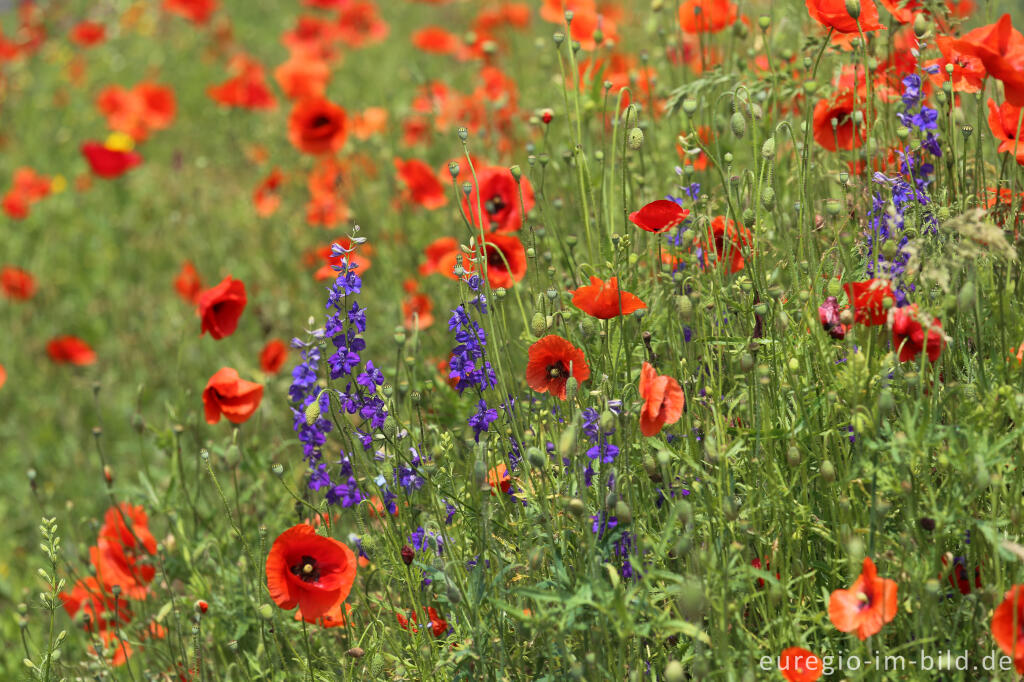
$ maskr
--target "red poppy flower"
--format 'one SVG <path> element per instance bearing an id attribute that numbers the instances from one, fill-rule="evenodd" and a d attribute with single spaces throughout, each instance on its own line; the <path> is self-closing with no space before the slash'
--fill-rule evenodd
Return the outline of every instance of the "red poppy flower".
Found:
<path id="1" fill-rule="evenodd" d="M 26 301 L 30 299 L 34 296 L 36 289 L 36 285 L 35 278 L 28 272 L 22 269 L 12 266 L 4 266 L 0 271 L 0 288 L 6 296 L 12 299 L 22 301 Z"/>
<path id="2" fill-rule="evenodd" d="M 1015 585 L 1005 593 L 1004 599 L 994 611 L 991 626 L 991 631 L 994 639 L 1002 651 L 1014 659 L 1015 667 L 1018 673 L 1024 674 L 1024 585 Z"/>
<path id="3" fill-rule="evenodd" d="M 202 394 L 205 418 L 208 423 L 215 424 L 219 422 L 222 415 L 234 424 L 240 424 L 248 420 L 259 406 L 263 392 L 263 386 L 253 382 L 242 380 L 235 369 L 224 366 L 210 378 Z"/>
<path id="4" fill-rule="evenodd" d="M 784 678 L 790 682 L 815 682 L 822 677 L 824 668 L 822 659 L 806 649 L 798 647 L 788 647 L 781 652 L 778 663 L 780 672 Z"/>
<path id="5" fill-rule="evenodd" d="M 94 46 L 101 43 L 105 40 L 105 26 L 96 22 L 88 21 L 81 21 L 72 28 L 69 37 L 72 42 L 78 46 L 86 48 Z"/>
<path id="6" fill-rule="evenodd" d="M 316 56 L 305 53 L 299 53 L 294 55 L 275 69 L 274 76 L 287 98 L 292 99 L 318 99 L 324 96 L 331 75 L 329 67 L 325 61 Z"/>
<path id="7" fill-rule="evenodd" d="M 108 591 L 117 584 L 127 598 L 139 600 L 146 598 L 149 590 L 148 586 L 155 576 L 156 566 L 147 558 L 156 554 L 156 541 L 148 527 L 148 516 L 142 507 L 123 503 L 106 511 L 104 524 L 100 530 L 96 546 L 90 549 L 90 555 L 99 581 Z"/>
<path id="8" fill-rule="evenodd" d="M 474 30 L 479 33 L 488 34 L 496 30 L 507 28 L 525 28 L 529 26 L 531 14 L 531 7 L 524 3 L 506 2 L 497 7 L 484 9 L 479 12 L 473 24 Z"/>
<path id="9" fill-rule="evenodd" d="M 484 247 L 487 263 L 487 277 L 492 288 L 509 288 L 524 278 L 527 267 L 525 249 L 518 237 L 512 235 L 493 233 L 487 235 Z M 467 262 L 467 271 L 470 269 Z"/>
<path id="10" fill-rule="evenodd" d="M 758 570 L 762 569 L 762 560 L 758 557 L 754 557 L 751 561 L 751 566 Z M 757 578 L 756 583 L 758 589 L 763 589 L 766 581 L 762 578 Z M 765 558 L 763 567 L 765 571 L 770 571 L 770 559 Z M 780 574 L 776 571 L 776 578 L 780 580 Z"/>
<path id="11" fill-rule="evenodd" d="M 134 87 L 132 92 L 141 102 L 142 116 L 145 126 L 152 130 L 162 130 L 170 127 L 176 114 L 176 100 L 174 92 L 169 86 L 151 82 L 141 82 Z"/>
<path id="12" fill-rule="evenodd" d="M 386 38 L 389 32 L 388 24 L 379 17 L 376 5 L 372 2 L 360 0 L 350 0 L 339 9 L 336 27 L 338 39 L 347 46 L 357 48 L 382 41 Z"/>
<path id="13" fill-rule="evenodd" d="M 424 251 L 427 261 L 419 266 L 419 274 L 425 276 L 441 271 L 442 260 L 450 253 L 457 253 L 459 250 L 459 244 L 458 240 L 452 237 L 441 237 L 432 242 L 426 247 Z M 450 273 L 444 272 L 442 274 L 450 275 Z"/>
<path id="14" fill-rule="evenodd" d="M 287 347 L 284 342 L 278 339 L 271 339 L 265 346 L 260 354 L 260 365 L 262 370 L 269 374 L 275 374 L 279 372 L 283 365 L 287 357 Z"/>
<path id="15" fill-rule="evenodd" d="M 956 588 L 963 595 L 971 594 L 972 588 L 971 582 L 968 577 L 968 572 L 963 557 L 956 557 L 954 561 L 953 569 L 948 576 L 948 581 L 952 587 Z M 982 583 L 980 566 L 975 566 L 974 575 L 974 587 L 980 591 L 983 587 Z M 948 560 L 944 554 L 941 558 L 942 566 L 948 566 Z M 941 573 L 939 577 L 941 579 Z"/>
<path id="16" fill-rule="evenodd" d="M 595 276 L 590 276 L 590 285 L 581 287 L 572 292 L 573 296 L 572 301 L 575 306 L 589 315 L 598 319 L 609 319 L 623 315 L 627 315 L 637 310 L 647 308 L 646 304 L 636 295 L 619 289 L 616 276 L 611 278 L 606 282 Z"/>
<path id="17" fill-rule="evenodd" d="M 886 28 L 880 23 L 877 8 L 872 0 L 860 0 L 861 11 L 857 20 L 851 17 L 846 7 L 846 0 L 805 0 L 808 11 L 811 17 L 826 29 L 832 28 L 835 33 L 859 35 L 861 31 L 866 33 Z"/>
<path id="18" fill-rule="evenodd" d="M 705 263 L 713 247 L 717 263 L 729 261 L 729 273 L 734 273 L 744 268 L 745 264 L 745 259 L 742 253 L 742 247 L 751 245 L 751 232 L 743 226 L 738 228 L 733 220 L 726 221 L 724 216 L 716 216 L 708 227 L 708 243 L 701 246 L 705 249 Z"/>
<path id="19" fill-rule="evenodd" d="M 96 354 L 86 342 L 74 336 L 60 336 L 49 341 L 47 345 L 47 352 L 52 361 L 58 364 L 72 364 L 81 366 L 93 364 L 96 360 Z"/>
<path id="20" fill-rule="evenodd" d="M 440 637 L 448 630 L 449 626 L 446 620 L 441 617 L 433 607 L 427 607 L 426 609 L 429 620 L 428 621 L 428 625 L 432 633 L 436 637 Z"/>
<path id="21" fill-rule="evenodd" d="M 428 26 L 412 33 L 412 42 L 415 48 L 428 53 L 456 55 L 465 47 L 463 40 L 439 26 Z"/>
<path id="22" fill-rule="evenodd" d="M 899 349 L 899 360 L 903 362 L 913 360 L 925 349 L 930 362 L 936 362 L 945 344 L 945 336 L 942 331 L 942 326 L 939 319 L 919 312 L 917 303 L 906 307 L 892 309 L 892 319 L 891 323 L 893 349 Z M 923 329 L 923 324 L 928 324 L 928 330 Z"/>
<path id="23" fill-rule="evenodd" d="M 345 109 L 323 98 L 311 98 L 297 102 L 293 108 L 288 120 L 288 136 L 292 144 L 302 152 L 316 155 L 335 152 L 341 149 L 345 143 L 347 130 Z"/>
<path id="24" fill-rule="evenodd" d="M 352 132 L 356 139 L 362 140 L 366 140 L 377 134 L 382 134 L 387 131 L 388 113 L 387 109 L 380 107 L 369 107 L 354 116 L 352 122 Z"/>
<path id="25" fill-rule="evenodd" d="M 1010 14 L 1003 14 L 997 22 L 973 30 L 953 42 L 953 47 L 960 52 L 980 59 L 989 74 L 1003 83 L 1006 100 L 1017 107 L 1024 107 L 1024 36 L 1012 27 Z"/>
<path id="26" fill-rule="evenodd" d="M 511 478 L 506 466 L 503 462 L 488 471 L 488 484 L 491 489 L 491 495 L 494 495 L 496 490 L 500 490 L 504 493 L 509 493 L 511 489 Z"/>
<path id="27" fill-rule="evenodd" d="M 285 531 L 274 541 L 266 561 L 267 586 L 271 597 L 278 606 L 284 609 L 300 608 L 304 618 L 319 618 L 346 600 L 355 579 L 357 569 L 354 553 L 344 544 L 332 538 L 318 535 L 310 524 L 299 524 Z"/>
<path id="28" fill-rule="evenodd" d="M 195 304 L 202 290 L 202 282 L 197 271 L 191 262 L 187 260 L 183 262 L 180 272 L 174 279 L 174 287 L 181 298 L 190 303 Z"/>
<path id="29" fill-rule="evenodd" d="M 143 159 L 138 153 L 111 149 L 98 142 L 87 142 L 82 145 L 81 150 L 89 164 L 93 173 L 100 177 L 109 179 L 118 177 L 141 163 Z"/>
<path id="30" fill-rule="evenodd" d="M 566 400 L 566 383 L 571 374 L 580 385 L 590 377 L 590 368 L 586 361 L 584 352 L 565 339 L 555 335 L 548 335 L 533 343 L 529 349 L 526 376 L 528 385 L 534 390 L 541 393 L 547 392 L 562 400 Z"/>
<path id="31" fill-rule="evenodd" d="M 125 133 L 137 141 L 144 141 L 152 130 L 161 130 L 170 126 L 176 114 L 176 102 L 174 91 L 167 86 L 150 82 L 141 82 L 129 90 L 119 86 L 108 86 L 98 94 L 95 105 L 106 118 L 108 127 L 112 130 Z"/>
<path id="32" fill-rule="evenodd" d="M 959 52 L 954 46 L 954 38 L 940 35 L 935 37 L 935 43 L 942 53 L 942 58 L 927 61 L 925 66 L 938 66 L 939 70 L 928 77 L 935 86 L 941 87 L 943 83 L 949 80 L 954 91 L 958 92 L 973 93 L 980 92 L 987 74 L 983 63 L 979 58 Z M 946 73 L 945 68 L 948 64 L 954 66 L 952 75 Z"/>
<path id="33" fill-rule="evenodd" d="M 217 0 L 164 0 L 163 5 L 163 9 L 169 13 L 180 16 L 196 24 L 205 24 L 213 13 L 217 8 L 218 4 Z"/>
<path id="34" fill-rule="evenodd" d="M 680 25 L 684 33 L 694 34 L 699 33 L 716 33 L 725 29 L 734 24 L 737 18 L 737 6 L 728 0 L 687 0 L 679 7 L 679 17 Z"/>
<path id="35" fill-rule="evenodd" d="M 279 207 L 281 202 L 281 195 L 277 192 L 284 180 L 284 175 L 278 168 L 274 168 L 267 177 L 262 180 L 253 193 L 253 202 L 257 215 L 264 218 L 273 215 Z"/>
<path id="36" fill-rule="evenodd" d="M 531 183 L 528 178 L 522 175 L 518 186 L 509 169 L 501 167 L 484 167 L 476 169 L 476 177 L 479 184 L 479 199 L 478 203 L 476 186 L 463 201 L 464 209 L 474 225 L 479 226 L 479 211 L 481 207 L 486 217 L 485 229 L 496 231 L 516 231 L 521 229 L 524 217 L 520 205 L 520 186 L 522 191 L 522 201 L 523 207 L 527 213 L 534 207 L 535 201 Z"/>
<path id="37" fill-rule="evenodd" d="M 815 142 L 831 152 L 838 149 L 851 150 L 862 146 L 866 137 L 866 127 L 863 121 L 858 124 L 855 119 L 858 112 L 863 116 L 863 106 L 855 104 L 853 92 L 849 91 L 838 92 L 832 98 L 821 100 L 815 105 L 812 124 Z M 837 121 L 837 127 L 833 131 L 832 120 Z"/>
<path id="38" fill-rule="evenodd" d="M 3 365 L 0 363 L 0 387 L 1 389 L 6 382 L 7 378 L 7 373 Z"/>
<path id="39" fill-rule="evenodd" d="M 594 11 L 579 10 L 575 13 L 568 32 L 571 39 L 579 43 L 581 49 L 591 51 L 595 50 L 598 44 L 594 34 L 600 32 L 602 36 L 602 42 L 612 44 L 617 43 L 619 39 L 616 22 L 609 17 Z"/>
<path id="40" fill-rule="evenodd" d="M 1008 152 L 1014 155 L 1018 164 L 1024 165 L 1024 139 L 1016 139 L 1022 108 L 1015 106 L 1009 102 L 1004 102 L 997 108 L 993 100 L 989 98 L 988 103 L 989 112 L 988 123 L 993 136 L 1001 142 L 996 152 L 1001 153 Z"/>
<path id="41" fill-rule="evenodd" d="M 818 309 L 819 315 L 819 320 L 824 330 L 829 333 L 830 337 L 834 339 L 840 340 L 844 339 L 849 330 L 849 326 L 841 323 L 840 318 L 840 311 L 837 298 L 829 295 Z"/>
<path id="42" fill-rule="evenodd" d="M 253 110 L 267 110 L 274 109 L 277 103 L 266 81 L 263 66 L 257 61 L 245 55 L 238 55 L 229 63 L 229 70 L 235 75 L 223 83 L 209 87 L 206 92 L 209 97 L 222 106 L 242 108 Z"/>
<path id="43" fill-rule="evenodd" d="M 412 292 L 407 296 L 402 305 L 404 324 L 406 329 L 412 331 L 417 329 L 424 330 L 432 326 L 435 320 L 432 314 L 433 304 L 430 298 L 426 293 L 418 292 Z"/>
<path id="44" fill-rule="evenodd" d="M 240 280 L 235 280 L 228 276 L 217 285 L 200 293 L 196 301 L 199 315 L 201 319 L 201 335 L 209 332 L 214 339 L 221 339 L 234 333 L 237 327 L 238 320 L 247 305 L 247 297 L 244 283 Z"/>
<path id="45" fill-rule="evenodd" d="M 842 632 L 854 632 L 861 641 L 879 632 L 884 624 L 894 619 L 898 609 L 897 593 L 899 588 L 895 581 L 878 577 L 875 565 L 870 557 L 864 557 L 862 572 L 849 589 L 838 589 L 832 592 L 829 605 L 829 617 L 834 626 Z"/>
<path id="46" fill-rule="evenodd" d="M 843 287 L 848 297 L 854 316 L 854 322 L 868 326 L 874 326 L 883 324 L 887 321 L 888 308 L 892 305 L 894 298 L 889 280 L 871 279 L 861 282 L 846 283 Z M 890 301 L 886 306 L 886 299 Z"/>
<path id="47" fill-rule="evenodd" d="M 654 436 L 667 424 L 674 424 L 680 419 L 685 405 L 685 396 L 678 382 L 672 376 L 658 375 L 653 366 L 644 361 L 639 382 L 639 394 L 644 400 L 640 416 L 640 428 L 644 436 Z"/>
<path id="48" fill-rule="evenodd" d="M 565 11 L 580 12 L 596 12 L 596 7 L 595 0 L 544 0 L 540 10 L 540 15 L 542 19 L 549 22 L 559 24 L 565 24 Z"/>
<path id="49" fill-rule="evenodd" d="M 437 209 L 444 206 L 448 199 L 443 186 L 440 180 L 429 165 L 417 159 L 403 160 L 395 158 L 394 165 L 399 178 L 404 184 L 406 188 L 405 196 L 411 201 L 429 210 Z"/>
<path id="50" fill-rule="evenodd" d="M 70 592 L 62 592 L 58 595 L 69 617 L 74 618 L 81 611 L 84 615 L 84 629 L 88 632 L 100 632 L 128 624 L 133 617 L 125 598 L 115 599 L 113 595 L 101 585 L 95 577 L 88 576 L 74 583 Z"/>
<path id="51" fill-rule="evenodd" d="M 12 187 L 3 197 L 3 209 L 8 216 L 14 219 L 23 219 L 28 216 L 30 207 L 35 203 L 49 195 L 52 183 L 49 177 L 36 173 L 31 167 L 20 167 L 14 171 Z"/>
<path id="52" fill-rule="evenodd" d="M 304 620 L 309 623 L 317 624 L 325 628 L 344 627 L 346 623 L 346 615 L 351 613 L 352 609 L 351 605 L 346 603 L 339 603 L 333 607 L 321 616 L 316 618 L 311 618 L 304 616 L 301 608 L 297 609 L 295 613 L 294 620 L 299 621 Z M 364 564 L 360 561 L 359 566 Z M 359 560 L 364 559 L 359 556 Z M 344 613 L 342 608 L 344 605 Z"/>
<path id="53" fill-rule="evenodd" d="M 687 219 L 690 214 L 689 209 L 685 209 L 675 202 L 667 199 L 654 200 L 637 211 L 630 213 L 629 220 L 645 231 L 656 233 L 663 233 Z"/>

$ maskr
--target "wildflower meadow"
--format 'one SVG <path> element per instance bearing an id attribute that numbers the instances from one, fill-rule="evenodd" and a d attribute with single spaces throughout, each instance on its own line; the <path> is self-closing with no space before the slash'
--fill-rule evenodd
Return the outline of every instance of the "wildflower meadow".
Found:
<path id="1" fill-rule="evenodd" d="M 1015 680 L 1024 674 L 1024 6 L 1017 0 L 20 0 L 0 4 L 0 510 L 0 680 L 465 680 L 618 681 Z"/>

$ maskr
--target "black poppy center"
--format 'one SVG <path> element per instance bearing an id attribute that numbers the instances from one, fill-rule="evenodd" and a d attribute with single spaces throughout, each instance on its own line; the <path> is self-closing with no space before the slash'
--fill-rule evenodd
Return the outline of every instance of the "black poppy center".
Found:
<path id="1" fill-rule="evenodd" d="M 494 216 L 505 208 L 507 207 L 503 197 L 499 194 L 495 194 L 485 202 L 485 209 L 489 215 Z"/>
<path id="2" fill-rule="evenodd" d="M 503 268 L 505 265 L 500 249 L 494 248 L 490 248 L 487 255 L 488 267 Z"/>
<path id="3" fill-rule="evenodd" d="M 331 123 L 331 119 L 325 115 L 321 114 L 316 116 L 312 119 L 312 127 L 315 128 L 328 127 Z"/>
<path id="4" fill-rule="evenodd" d="M 560 360 L 555 363 L 547 366 L 547 372 L 550 379 L 568 378 L 568 370 Z"/>
<path id="5" fill-rule="evenodd" d="M 318 582 L 320 578 L 320 573 L 317 560 L 307 555 L 303 555 L 300 561 L 290 567 L 290 572 L 305 582 L 311 583 Z"/>

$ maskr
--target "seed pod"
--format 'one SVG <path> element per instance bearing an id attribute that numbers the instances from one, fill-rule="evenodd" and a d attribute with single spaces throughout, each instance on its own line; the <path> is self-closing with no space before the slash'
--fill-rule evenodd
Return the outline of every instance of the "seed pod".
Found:
<path id="1" fill-rule="evenodd" d="M 578 498 L 573 498 L 567 503 L 567 508 L 570 513 L 577 517 L 582 516 L 586 510 L 583 501 Z"/>
<path id="2" fill-rule="evenodd" d="M 795 468 L 801 463 L 801 455 L 799 449 L 795 445 L 789 447 L 787 451 L 787 464 L 791 467 Z"/>
<path id="3" fill-rule="evenodd" d="M 824 460 L 820 466 L 820 473 L 822 480 L 830 484 L 836 480 L 836 474 L 834 466 L 829 460 Z"/>

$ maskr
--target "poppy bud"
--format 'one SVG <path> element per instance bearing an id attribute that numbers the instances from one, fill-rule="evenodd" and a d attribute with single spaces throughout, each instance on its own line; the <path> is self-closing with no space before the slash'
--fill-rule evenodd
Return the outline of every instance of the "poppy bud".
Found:
<path id="1" fill-rule="evenodd" d="M 839 317 L 840 323 L 848 326 L 853 324 L 855 320 L 855 315 L 848 309 L 844 309 L 846 310 L 841 311 Z"/>
<path id="2" fill-rule="evenodd" d="M 848 15 L 854 20 L 858 19 L 861 13 L 861 5 L 860 0 L 846 0 L 845 4 Z"/>
<path id="3" fill-rule="evenodd" d="M 415 551 L 410 545 L 405 545 L 401 548 L 401 552 L 400 552 L 403 563 L 407 566 L 411 565 L 414 559 L 415 555 Z"/>
<path id="4" fill-rule="evenodd" d="M 787 464 L 791 467 L 795 468 L 801 463 L 801 455 L 799 449 L 795 445 L 789 447 L 787 451 Z"/>
<path id="5" fill-rule="evenodd" d="M 742 222 L 745 227 L 750 228 L 754 225 L 755 219 L 755 212 L 751 209 L 747 208 L 742 212 L 741 219 Z"/>
<path id="6" fill-rule="evenodd" d="M 691 117 L 695 113 L 698 107 L 698 104 L 696 100 L 691 98 L 684 99 L 682 107 L 684 112 Z"/>
<path id="7" fill-rule="evenodd" d="M 573 498 L 568 501 L 567 507 L 568 511 L 575 516 L 578 517 L 582 516 L 585 512 L 585 506 L 582 500 L 578 498 Z"/>
<path id="8" fill-rule="evenodd" d="M 615 515 L 619 523 L 625 525 L 631 524 L 632 520 L 632 516 L 631 509 L 625 501 L 620 500 L 615 503 Z"/>
<path id="9" fill-rule="evenodd" d="M 197 615 L 202 615 L 207 613 L 209 607 L 208 603 L 204 600 L 199 599 L 194 604 L 194 609 Z"/>
<path id="10" fill-rule="evenodd" d="M 765 209 L 769 211 L 773 210 L 775 202 L 775 193 L 772 187 L 766 185 L 761 194 L 761 202 Z"/>
<path id="11" fill-rule="evenodd" d="M 730 126 L 733 133 L 738 139 L 742 139 L 745 135 L 747 126 L 745 116 L 740 112 L 738 111 L 733 113 L 730 119 Z"/>
<path id="12" fill-rule="evenodd" d="M 761 15 L 758 20 L 758 25 L 762 30 L 766 30 L 770 27 L 771 21 L 771 17 L 767 15 Z"/>
<path id="13" fill-rule="evenodd" d="M 824 460 L 820 466 L 820 473 L 822 480 L 830 484 L 836 480 L 836 474 L 834 466 L 829 460 Z"/>
<path id="14" fill-rule="evenodd" d="M 919 524 L 922 529 L 928 532 L 930 532 L 934 530 L 936 526 L 936 523 L 934 519 L 927 517 L 923 517 L 919 520 Z"/>
<path id="15" fill-rule="evenodd" d="M 531 321 L 531 332 L 538 338 L 544 335 L 547 329 L 547 325 L 545 317 L 541 312 L 535 312 Z"/>
<path id="16" fill-rule="evenodd" d="M 761 155 L 766 160 L 771 160 L 774 158 L 776 150 L 776 144 L 773 137 L 765 140 L 761 148 Z"/>
<path id="17" fill-rule="evenodd" d="M 755 364 L 754 359 L 750 353 L 744 353 L 740 358 L 740 367 L 742 371 L 747 372 L 751 370 Z"/>
<path id="18" fill-rule="evenodd" d="M 693 305 L 689 297 L 685 295 L 680 295 L 675 298 L 677 312 L 683 320 L 688 320 L 692 317 Z"/>
<path id="19" fill-rule="evenodd" d="M 359 647 L 353 647 L 346 651 L 346 654 L 351 657 L 357 659 L 361 658 L 365 655 L 365 651 Z"/>
<path id="20" fill-rule="evenodd" d="M 630 149 L 635 151 L 640 149 L 644 140 L 644 135 L 642 130 L 638 127 L 632 127 L 627 134 L 627 143 Z"/>
<path id="21" fill-rule="evenodd" d="M 615 415 L 610 410 L 606 409 L 601 412 L 599 419 L 599 425 L 602 431 L 611 431 L 615 425 Z"/>
<path id="22" fill-rule="evenodd" d="M 510 173 L 515 181 L 518 183 L 521 177 L 521 170 L 520 166 L 516 165 L 512 165 L 509 169 Z"/>
<path id="23" fill-rule="evenodd" d="M 268 604 L 263 604 L 259 607 L 258 612 L 263 619 L 268 620 L 272 619 L 273 615 L 273 611 L 272 607 Z"/>
<path id="24" fill-rule="evenodd" d="M 676 660 L 671 660 L 666 666 L 664 670 L 663 677 L 666 682 L 684 682 L 686 679 L 685 671 L 682 664 Z"/>
<path id="25" fill-rule="evenodd" d="M 923 38 L 928 32 L 929 27 L 928 24 L 927 19 L 924 13 L 918 13 L 915 17 L 913 24 L 913 30 L 915 35 L 919 38 Z"/>
<path id="26" fill-rule="evenodd" d="M 394 439 L 398 431 L 398 422 L 389 414 L 385 419 L 382 426 L 382 430 L 388 439 Z"/>
<path id="27" fill-rule="evenodd" d="M 578 388 L 578 380 L 573 376 L 571 376 L 567 379 L 565 388 L 566 394 L 566 399 L 572 399 L 576 396 Z"/>
<path id="28" fill-rule="evenodd" d="M 684 618 L 691 621 L 696 620 L 702 616 L 707 604 L 704 587 L 702 583 L 697 579 L 689 578 L 682 586 L 676 601 L 676 604 Z"/>
<path id="29" fill-rule="evenodd" d="M 553 110 L 549 108 L 546 108 L 541 111 L 541 119 L 544 124 L 550 124 L 553 119 L 554 114 Z"/>
<path id="30" fill-rule="evenodd" d="M 546 463 L 546 458 L 539 448 L 535 447 L 530 447 L 527 452 L 527 456 L 529 463 L 532 468 L 543 469 Z"/>
<path id="31" fill-rule="evenodd" d="M 112 469 L 107 465 L 103 465 L 103 475 L 105 480 L 108 485 L 112 484 L 113 480 L 113 476 Z"/>
<path id="32" fill-rule="evenodd" d="M 272 465 L 271 469 L 274 474 L 278 476 L 283 475 L 284 471 L 284 466 L 278 463 Z"/>

